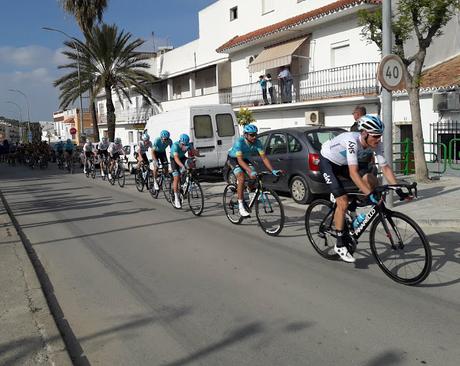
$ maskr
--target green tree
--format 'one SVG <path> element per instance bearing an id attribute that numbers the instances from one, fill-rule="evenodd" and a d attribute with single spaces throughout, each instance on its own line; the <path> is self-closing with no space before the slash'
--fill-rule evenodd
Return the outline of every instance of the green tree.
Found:
<path id="1" fill-rule="evenodd" d="M 239 125 L 244 126 L 251 123 L 256 121 L 254 117 L 253 116 L 253 112 L 246 108 L 241 107 L 237 113 L 236 112 L 236 117 Z"/>
<path id="2" fill-rule="evenodd" d="M 59 0 L 59 2 L 64 11 L 74 17 L 82 32 L 85 38 L 90 32 L 95 23 L 100 23 L 102 20 L 103 14 L 108 5 L 108 0 Z M 92 88 L 89 89 L 90 99 L 90 108 L 92 121 L 94 132 L 94 136 L 97 141 L 99 141 L 99 132 L 96 109 L 95 102 L 95 98 L 96 96 Z"/>
<path id="3" fill-rule="evenodd" d="M 141 95 L 147 104 L 158 103 L 150 96 L 150 87 L 157 79 L 146 70 L 150 67 L 146 60 L 151 56 L 135 51 L 145 42 L 140 39 L 132 40 L 132 36 L 129 32 L 119 31 L 116 25 L 108 25 L 104 24 L 100 26 L 94 26 L 86 38 L 85 43 L 75 38 L 64 43 L 69 49 L 63 52 L 72 62 L 58 67 L 62 69 L 67 69 L 72 71 L 55 81 L 54 85 L 60 89 L 60 104 L 62 109 L 77 99 L 79 94 L 92 90 L 95 96 L 104 91 L 106 100 L 108 136 L 112 142 L 115 135 L 115 124 L 116 120 L 114 104 L 112 97 L 112 91 L 116 94 L 122 104 L 123 96 L 131 103 L 130 92 Z M 79 88 L 77 70 L 77 51 L 78 51 L 80 59 L 81 89 Z M 75 43 L 77 50 L 73 49 Z"/>
<path id="4" fill-rule="evenodd" d="M 403 70 L 406 87 L 408 93 L 412 120 L 412 128 L 414 144 L 414 152 L 416 175 L 417 181 L 426 181 L 428 177 L 428 171 L 425 159 L 419 96 L 422 69 L 428 49 L 435 38 L 443 34 L 442 29 L 460 9 L 460 0 L 398 0 L 393 8 L 392 21 L 392 28 L 395 40 L 393 49 L 394 53 L 400 56 L 405 66 Z M 375 12 L 364 10 L 359 12 L 360 24 L 364 26 L 362 33 L 370 42 L 373 42 L 382 50 L 382 13 L 380 9 Z M 417 47 L 412 55 L 406 55 L 407 45 L 413 38 Z"/>

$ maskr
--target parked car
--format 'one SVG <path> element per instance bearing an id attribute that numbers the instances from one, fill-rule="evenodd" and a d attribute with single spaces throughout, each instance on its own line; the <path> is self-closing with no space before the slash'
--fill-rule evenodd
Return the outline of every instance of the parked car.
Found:
<path id="1" fill-rule="evenodd" d="M 269 176 L 264 178 L 265 185 L 275 190 L 285 192 L 289 192 L 295 201 L 302 204 L 311 202 L 315 195 L 320 195 L 330 193 L 319 170 L 319 154 L 322 144 L 326 141 L 346 131 L 340 128 L 320 127 L 306 127 L 295 127 L 272 130 L 261 133 L 258 137 L 264 146 L 265 152 L 272 164 L 274 169 L 280 169 L 286 171 L 286 174 L 281 177 L 277 183 L 273 183 L 273 178 Z M 266 170 L 265 166 L 258 155 L 251 157 L 258 171 Z M 228 181 L 234 180 L 233 174 L 227 167 L 224 172 L 224 178 Z"/>
<path id="2" fill-rule="evenodd" d="M 137 143 L 130 143 L 128 144 L 123 147 L 127 156 L 128 160 L 126 163 L 123 161 L 126 171 L 127 170 L 132 174 L 134 171 L 137 164 Z"/>

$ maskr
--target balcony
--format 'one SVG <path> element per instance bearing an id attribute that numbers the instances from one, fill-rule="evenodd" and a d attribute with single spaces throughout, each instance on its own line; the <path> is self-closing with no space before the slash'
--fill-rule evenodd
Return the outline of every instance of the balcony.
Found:
<path id="1" fill-rule="evenodd" d="M 377 70 L 379 63 L 373 62 L 371 63 L 362 63 L 327 69 L 293 76 L 292 98 L 292 102 L 303 102 L 315 100 L 364 95 L 378 95 L 379 91 L 379 84 L 376 78 Z M 241 85 L 220 91 L 220 103 L 227 103 L 231 104 L 235 107 L 246 107 L 263 105 L 264 103 L 260 86 L 257 82 L 254 83 Z M 284 103 L 281 93 L 281 84 L 277 81 L 273 80 L 274 94 L 274 104 L 280 104 Z M 270 97 L 268 94 L 268 99 L 270 103 Z"/>
<path id="2" fill-rule="evenodd" d="M 145 124 L 149 118 L 153 115 L 153 108 L 149 107 L 149 108 L 130 109 L 124 110 L 115 110 L 116 120 L 116 124 L 130 124 L 134 125 L 139 124 Z M 103 125 L 107 124 L 107 113 L 98 113 L 98 124 Z"/>

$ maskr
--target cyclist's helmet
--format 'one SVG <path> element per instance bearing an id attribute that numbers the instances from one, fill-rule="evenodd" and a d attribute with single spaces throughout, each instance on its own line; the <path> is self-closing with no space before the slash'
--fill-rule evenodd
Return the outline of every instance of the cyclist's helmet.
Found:
<path id="1" fill-rule="evenodd" d="M 244 133 L 253 134 L 258 132 L 258 128 L 253 124 L 249 124 L 245 126 L 243 130 Z"/>
<path id="2" fill-rule="evenodd" d="M 382 135 L 384 130 L 384 125 L 380 118 L 377 116 L 373 116 L 368 114 L 366 115 L 361 117 L 358 121 L 358 127 L 359 131 L 363 131 L 363 130 L 369 133 L 370 134 Z"/>
<path id="3" fill-rule="evenodd" d="M 146 133 L 145 132 L 142 136 L 142 140 L 144 141 L 148 141 L 150 140 L 150 136 Z"/>
<path id="4" fill-rule="evenodd" d="M 121 138 L 117 137 L 116 139 L 115 137 L 114 143 L 117 144 L 121 144 L 122 140 L 121 142 Z"/>
<path id="5" fill-rule="evenodd" d="M 105 136 L 102 137 L 102 142 L 105 142 L 103 143 L 107 142 L 108 138 Z"/>
<path id="6" fill-rule="evenodd" d="M 188 135 L 186 134 L 181 134 L 179 140 L 179 142 L 185 145 L 188 145 L 190 141 L 190 139 Z"/>
<path id="7" fill-rule="evenodd" d="M 171 136 L 170 135 L 169 131 L 165 130 L 162 130 L 160 133 L 160 137 L 163 139 L 167 139 Z"/>
<path id="8" fill-rule="evenodd" d="M 72 143 L 71 139 L 68 139 L 67 138 L 66 143 L 71 144 Z"/>

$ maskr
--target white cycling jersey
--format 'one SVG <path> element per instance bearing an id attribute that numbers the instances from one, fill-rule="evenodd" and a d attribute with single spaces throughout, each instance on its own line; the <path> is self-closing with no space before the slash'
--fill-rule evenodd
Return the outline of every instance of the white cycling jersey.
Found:
<path id="1" fill-rule="evenodd" d="M 117 153 L 122 154 L 124 154 L 123 144 L 117 144 L 113 142 L 109 144 L 108 151 L 111 154 Z"/>
<path id="2" fill-rule="evenodd" d="M 345 132 L 326 142 L 322 145 L 321 154 L 323 156 L 335 164 L 340 166 L 349 165 L 358 165 L 358 160 L 362 160 L 364 156 L 368 155 L 370 151 L 375 154 L 377 161 L 380 166 L 384 166 L 388 164 L 383 154 L 383 145 L 381 141 L 375 149 L 364 148 L 361 141 L 361 132 Z"/>
<path id="3" fill-rule="evenodd" d="M 103 143 L 105 142 L 100 141 L 102 142 L 99 142 L 98 146 L 98 150 L 103 150 L 103 151 L 108 149 L 109 145 L 109 142 Z"/>
<path id="4" fill-rule="evenodd" d="M 93 150 L 93 144 L 85 143 L 83 147 L 83 151 L 86 152 L 92 152 Z"/>

